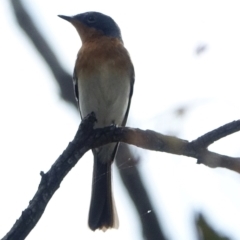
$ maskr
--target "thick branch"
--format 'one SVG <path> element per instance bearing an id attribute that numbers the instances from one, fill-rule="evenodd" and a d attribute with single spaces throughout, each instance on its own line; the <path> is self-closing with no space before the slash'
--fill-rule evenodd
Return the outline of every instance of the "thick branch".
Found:
<path id="1" fill-rule="evenodd" d="M 240 173 L 240 158 L 232 158 L 208 151 L 209 150 L 195 147 L 199 144 L 195 144 L 198 140 L 189 143 L 188 141 L 174 137 L 163 135 L 153 131 L 128 128 L 111 126 L 100 129 L 93 129 L 94 123 L 96 120 L 94 114 L 89 114 L 82 122 L 73 141 L 72 141 L 46 174 L 41 173 L 42 178 L 38 189 L 35 195 L 29 204 L 28 208 L 24 210 L 20 218 L 16 222 L 10 232 L 1 240 L 23 240 L 34 227 L 42 215 L 49 201 L 60 185 L 61 181 L 84 154 L 90 149 L 112 142 L 117 142 L 119 141 L 138 146 L 146 149 L 166 152 L 174 154 L 197 158 L 201 162 L 210 167 L 224 167 L 236 171 Z M 229 128 L 229 124 L 227 124 L 218 129 Z M 232 122 L 233 126 L 236 122 Z M 237 127 L 235 131 L 239 131 Z"/>
<path id="2" fill-rule="evenodd" d="M 12 228 L 2 240 L 24 240 L 37 223 L 41 217 L 49 201 L 57 189 L 59 188 L 60 184 L 69 171 L 73 168 L 80 158 L 90 149 L 89 147 L 90 145 L 85 142 L 88 138 L 92 131 L 93 126 L 95 121 L 95 117 L 91 115 L 84 120 L 81 124 L 79 128 L 73 141 L 69 143 L 69 145 L 52 166 L 49 171 L 45 174 L 41 171 L 41 181 L 37 191 L 33 198 L 30 202 L 28 207 L 23 211 L 21 216 L 16 222 Z"/>

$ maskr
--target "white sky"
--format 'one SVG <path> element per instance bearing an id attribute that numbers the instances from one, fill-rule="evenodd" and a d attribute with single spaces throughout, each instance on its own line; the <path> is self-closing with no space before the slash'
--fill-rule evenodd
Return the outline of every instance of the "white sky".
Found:
<path id="1" fill-rule="evenodd" d="M 204 0 L 162 1 L 101 1 L 53 0 L 49 1 L 25 0 L 41 29 L 68 71 L 72 71 L 77 52 L 81 44 L 78 35 L 71 25 L 55 16 L 59 14 L 72 15 L 87 11 L 100 11 L 113 17 L 120 27 L 125 44 L 131 55 L 135 67 L 136 81 L 128 126 L 151 129 L 191 140 L 228 122 L 239 119 L 240 41 L 240 26 L 239 1 Z M 0 208 L 0 238 L 6 233 L 27 206 L 38 186 L 40 179 L 40 171 L 47 171 L 72 139 L 79 123 L 79 115 L 58 97 L 58 89 L 52 82 L 52 75 L 29 41 L 16 25 L 7 0 L 2 0 L 0 4 L 0 27 L 1 31 L 0 46 L 0 60 L 1 66 L 0 77 L 0 105 L 1 113 L 0 136 L 1 154 L 0 167 L 1 171 L 0 178 L 1 201 Z M 193 210 L 200 210 L 204 212 L 213 226 L 233 239 L 240 239 L 239 225 L 240 221 L 240 178 L 238 174 L 224 169 L 213 169 L 200 165 L 193 159 L 137 149 L 142 156 L 140 169 L 145 178 L 147 187 L 163 224 L 167 235 L 172 240 L 194 240 L 194 232 L 192 224 Z M 50 202 L 42 218 L 27 239 L 31 240 L 50 239 L 141 239 L 138 222 L 135 217 L 135 211 L 120 181 L 116 169 L 114 169 L 114 193 L 120 220 L 120 229 L 104 233 L 98 232 L 92 233 L 87 226 L 92 170 L 92 154 L 88 153 L 67 176 Z M 234 156 L 240 156 L 239 143 L 240 134 L 234 134 L 214 144 L 210 149 L 219 153 Z M 197 57 L 194 50 L 201 44 L 207 44 L 207 50 Z M 187 107 L 184 117 L 177 117 L 174 110 L 180 107 Z"/>

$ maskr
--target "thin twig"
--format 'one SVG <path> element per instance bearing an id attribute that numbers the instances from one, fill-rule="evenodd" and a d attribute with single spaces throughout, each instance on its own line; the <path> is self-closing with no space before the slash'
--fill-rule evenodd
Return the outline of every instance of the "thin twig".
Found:
<path id="1" fill-rule="evenodd" d="M 193 141 L 191 142 L 198 148 L 206 148 L 210 145 L 216 141 L 233 133 L 240 130 L 240 120 L 237 120 L 230 123 L 224 125 L 214 130 L 207 133 Z"/>

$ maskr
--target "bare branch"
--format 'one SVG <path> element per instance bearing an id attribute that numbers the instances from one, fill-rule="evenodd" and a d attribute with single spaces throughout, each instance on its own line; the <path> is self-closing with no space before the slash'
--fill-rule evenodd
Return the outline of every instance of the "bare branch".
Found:
<path id="1" fill-rule="evenodd" d="M 193 141 L 191 142 L 198 148 L 206 148 L 213 143 L 218 140 L 231 134 L 236 132 L 240 130 L 240 120 L 238 120 L 224 125 L 220 127 L 219 128 L 207 133 Z"/>
<path id="2" fill-rule="evenodd" d="M 41 181 L 39 185 L 38 189 L 32 200 L 29 202 L 29 206 L 23 211 L 21 216 L 16 222 L 12 228 L 2 240 L 24 240 L 30 232 L 35 226 L 41 217 L 49 201 L 57 189 L 59 188 L 60 184 L 69 171 L 73 168 L 78 161 L 90 148 L 86 147 L 90 144 L 84 144 L 89 135 L 92 131 L 95 120 L 95 116 L 91 115 L 84 120 L 83 120 L 73 141 L 69 143 L 69 144 L 65 151 L 59 157 L 46 174 L 41 171 Z"/>
<path id="3" fill-rule="evenodd" d="M 202 147 L 202 138 L 207 143 L 211 142 L 214 135 L 214 139 L 219 139 L 228 135 L 235 132 L 239 131 L 240 120 L 226 124 L 206 134 L 191 142 L 176 137 L 164 135 L 150 130 L 146 130 L 136 129 L 124 127 L 113 128 L 113 126 L 108 127 L 101 129 L 96 129 L 96 137 L 94 142 L 93 147 L 97 147 L 101 144 L 106 144 L 110 142 L 118 142 L 118 141 L 137 146 L 145 149 L 157 151 L 165 152 L 178 155 L 182 155 L 195 158 L 198 160 L 198 163 L 202 163 L 208 166 L 213 168 L 218 167 L 223 167 L 240 173 L 240 158 L 236 158 L 225 156 L 220 154 L 214 153 Z"/>
<path id="4" fill-rule="evenodd" d="M 112 142 L 117 142 L 119 141 L 134 145 L 142 148 L 170 153 L 180 155 L 197 158 L 198 161 L 210 167 L 224 167 L 236 171 L 240 173 L 240 158 L 233 158 L 211 152 L 206 149 L 196 148 L 197 145 L 182 139 L 164 135 L 153 131 L 147 130 L 145 131 L 138 129 L 111 126 L 100 129 L 93 129 L 96 119 L 94 114 L 92 113 L 83 120 L 73 140 L 62 154 L 56 161 L 51 168 L 46 174 L 41 173 L 42 178 L 38 189 L 35 195 L 29 204 L 28 208 L 24 210 L 20 218 L 16 222 L 10 232 L 1 240 L 23 240 L 33 228 L 41 217 L 49 201 L 55 192 L 59 187 L 61 182 L 67 174 L 83 155 L 90 149 Z M 237 131 L 238 128 L 235 121 L 218 129 L 222 129 L 226 126 L 231 129 L 231 133 Z M 219 131 L 219 137 L 223 136 L 222 131 Z M 235 131 L 233 130 L 234 126 L 236 127 Z M 217 132 L 217 129 L 211 132 Z"/>

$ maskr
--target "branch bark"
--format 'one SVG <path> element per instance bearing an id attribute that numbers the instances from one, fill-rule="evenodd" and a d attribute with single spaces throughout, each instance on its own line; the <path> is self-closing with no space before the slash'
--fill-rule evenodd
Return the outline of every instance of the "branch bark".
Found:
<path id="1" fill-rule="evenodd" d="M 48 203 L 57 189 L 59 188 L 61 182 L 68 173 L 75 165 L 82 156 L 89 150 L 106 144 L 112 142 L 116 142 L 120 141 L 125 143 L 130 144 L 146 149 L 165 152 L 180 155 L 197 158 L 199 163 L 202 163 L 210 167 L 224 167 L 240 173 L 240 158 L 233 158 L 208 151 L 206 148 L 196 147 L 202 145 L 198 142 L 201 137 L 191 142 L 171 136 L 167 136 L 150 130 L 144 130 L 122 127 L 111 126 L 100 129 L 93 129 L 96 119 L 94 113 L 87 116 L 82 122 L 73 140 L 55 162 L 47 173 L 41 173 L 41 181 L 37 191 L 33 198 L 30 202 L 28 208 L 23 211 L 21 216 L 16 222 L 12 228 L 2 240 L 23 240 L 29 234 L 41 217 Z M 222 136 L 226 136 L 230 126 L 236 129 L 231 131 L 231 133 L 235 132 L 239 130 L 240 120 L 238 120 L 223 126 L 208 133 L 209 137 L 213 131 L 219 140 Z M 208 139 L 205 140 L 209 143 Z M 226 134 L 221 133 L 226 132 Z"/>

